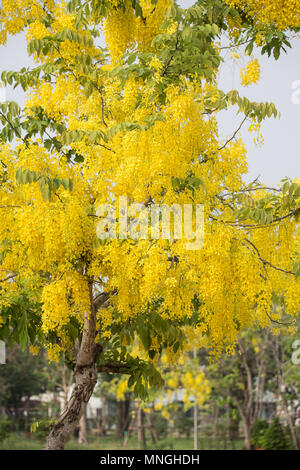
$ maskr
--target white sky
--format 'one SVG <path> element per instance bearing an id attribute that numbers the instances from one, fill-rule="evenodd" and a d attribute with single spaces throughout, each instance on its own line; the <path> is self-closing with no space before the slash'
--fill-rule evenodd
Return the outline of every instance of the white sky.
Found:
<path id="1" fill-rule="evenodd" d="M 281 114 L 281 119 L 272 119 L 264 121 L 262 131 L 265 141 L 262 147 L 255 146 L 253 142 L 253 135 L 247 135 L 247 124 L 241 133 L 246 143 L 248 151 L 249 174 L 246 179 L 252 180 L 260 175 L 262 181 L 268 184 L 275 184 L 285 177 L 295 178 L 300 176 L 300 104 L 292 104 L 292 97 L 293 91 L 292 86 L 293 82 L 300 80 L 300 40 L 293 40 L 293 48 L 288 50 L 288 54 L 282 54 L 278 61 L 266 56 L 259 56 L 262 73 L 261 79 L 258 84 L 246 88 L 240 87 L 239 71 L 240 67 L 234 67 L 231 61 L 224 64 L 221 70 L 219 80 L 219 88 L 228 91 L 233 88 L 238 89 L 241 94 L 255 101 L 269 101 L 274 102 Z M 33 63 L 28 56 L 23 34 L 9 39 L 7 46 L 0 46 L 0 73 L 4 70 L 17 70 L 24 66 L 28 66 Z M 220 117 L 220 135 L 225 138 L 232 135 L 241 120 L 241 116 L 237 117 L 232 112 L 221 112 Z M 10 86 L 6 90 L 6 99 L 23 103 L 23 94 L 21 89 L 14 90 Z M 195 0 L 182 0 L 178 2 L 185 7 L 192 5 Z M 4 99 L 3 92 L 0 88 L 0 100 Z"/>

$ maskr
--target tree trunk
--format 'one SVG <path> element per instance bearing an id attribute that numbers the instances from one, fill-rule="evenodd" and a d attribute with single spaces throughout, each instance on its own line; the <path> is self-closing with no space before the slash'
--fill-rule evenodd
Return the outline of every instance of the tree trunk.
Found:
<path id="1" fill-rule="evenodd" d="M 79 351 L 77 357 L 76 365 L 74 373 L 75 379 L 75 385 L 70 398 L 64 411 L 52 428 L 46 442 L 45 450 L 63 450 L 68 439 L 74 432 L 78 424 L 85 407 L 89 400 L 94 390 L 97 380 L 97 373 L 95 363 L 97 356 L 97 348 L 95 343 L 96 331 L 96 313 L 93 302 L 92 291 L 92 282 L 89 280 L 89 284 L 91 303 L 90 311 L 85 312 L 84 319 L 84 325 L 82 339 Z"/>
<path id="2" fill-rule="evenodd" d="M 124 417 L 125 419 L 124 412 L 124 402 L 123 400 L 117 402 L 117 411 L 116 416 L 117 420 L 116 427 L 116 437 L 118 438 L 122 438 L 124 433 Z"/>
<path id="3" fill-rule="evenodd" d="M 25 427 L 25 430 L 28 434 L 29 430 L 29 415 L 30 399 L 31 398 L 27 397 L 25 403 L 25 411 L 24 415 L 25 415 L 24 423 Z"/>
<path id="4" fill-rule="evenodd" d="M 85 405 L 89 400 L 92 394 L 97 381 L 97 374 L 94 366 L 87 366 L 80 369 L 75 373 L 75 378 L 76 380 L 74 388 L 66 409 L 52 428 L 46 443 L 46 450 L 63 450 L 66 443 L 70 435 L 72 435 L 77 427 Z"/>
<path id="5" fill-rule="evenodd" d="M 286 399 L 284 395 L 284 391 L 280 391 L 280 396 L 283 408 L 284 411 L 287 418 L 289 428 L 293 444 L 296 450 L 299 450 L 299 447 L 298 440 L 295 427 L 288 406 Z"/>
<path id="6" fill-rule="evenodd" d="M 213 431 L 212 430 L 213 437 L 217 437 L 218 420 L 219 418 L 219 409 L 218 405 L 215 405 L 213 417 L 213 423 L 212 427 Z"/>
<path id="7" fill-rule="evenodd" d="M 106 436 L 107 425 L 106 412 L 106 397 L 102 396 L 101 398 L 102 402 L 101 412 L 100 421 L 100 436 Z"/>
<path id="8" fill-rule="evenodd" d="M 87 427 L 86 414 L 87 404 L 85 403 L 83 407 L 83 412 L 79 422 L 79 435 L 78 442 L 81 444 L 87 445 L 88 444 L 87 437 Z"/>
<path id="9" fill-rule="evenodd" d="M 131 402 L 129 394 L 126 394 L 126 398 L 124 404 L 124 418 L 123 435 L 126 430 L 127 432 L 129 427 L 130 421 L 130 402 Z"/>
<path id="10" fill-rule="evenodd" d="M 148 427 L 149 427 L 152 440 L 153 444 L 156 444 L 158 441 L 158 436 L 155 428 L 152 422 L 150 414 L 147 414 L 147 419 Z"/>
<path id="11" fill-rule="evenodd" d="M 287 418 L 293 444 L 296 450 L 299 450 L 299 445 L 295 427 L 289 410 L 285 395 L 285 387 L 283 371 L 282 354 L 282 348 L 278 337 L 276 337 L 275 348 L 274 354 L 277 368 L 278 378 L 278 393 L 285 413 Z"/>
<path id="12" fill-rule="evenodd" d="M 193 430 L 194 446 L 194 450 L 198 450 L 198 405 L 196 402 L 196 396 L 195 398 L 195 402 L 193 412 L 193 422 L 194 420 L 193 426 Z M 197 357 L 197 352 L 195 348 L 193 351 L 193 358 L 196 359 Z"/>
<path id="13" fill-rule="evenodd" d="M 198 405 L 195 403 L 193 412 L 194 416 L 194 423 L 193 428 L 194 428 L 193 432 L 194 438 L 194 450 L 198 450 Z"/>
<path id="14" fill-rule="evenodd" d="M 128 430 L 130 419 L 130 399 L 127 395 L 124 400 L 117 402 L 117 420 L 116 431 L 116 435 L 119 439 L 124 437 L 124 433 Z"/>
<path id="15" fill-rule="evenodd" d="M 244 435 L 244 449 L 246 450 L 250 450 L 252 449 L 251 442 L 251 426 L 246 417 L 244 416 L 242 416 L 242 420 Z"/>
<path id="16" fill-rule="evenodd" d="M 142 449 L 146 449 L 146 439 L 145 435 L 144 418 L 144 413 L 141 407 L 140 402 L 137 409 L 137 418 L 138 436 L 139 448 Z"/>

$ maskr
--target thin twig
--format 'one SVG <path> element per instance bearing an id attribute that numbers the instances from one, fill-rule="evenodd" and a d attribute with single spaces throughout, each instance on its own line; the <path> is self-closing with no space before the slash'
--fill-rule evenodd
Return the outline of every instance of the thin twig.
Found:
<path id="1" fill-rule="evenodd" d="M 220 151 L 226 148 L 227 145 L 235 138 L 237 134 L 240 130 L 244 123 L 247 119 L 248 118 L 248 114 L 247 113 L 239 126 L 230 139 L 228 139 L 222 147 L 218 148 L 218 151 Z"/>
<path id="2" fill-rule="evenodd" d="M 247 188 L 243 190 L 240 190 L 236 192 L 230 192 L 222 195 L 222 197 L 233 196 L 231 195 L 247 192 L 252 192 L 262 190 L 272 191 L 277 192 L 281 192 L 281 189 L 269 187 L 258 187 L 254 188 Z"/>
<path id="3" fill-rule="evenodd" d="M 174 52 L 169 59 L 166 64 L 162 72 L 161 73 L 161 77 L 163 77 L 166 73 L 174 57 L 175 53 L 176 52 L 178 48 L 179 40 L 178 35 L 177 37 L 175 46 L 175 50 Z"/>
<path id="4" fill-rule="evenodd" d="M 266 314 L 268 318 L 269 318 L 271 322 L 275 323 L 282 326 L 290 326 L 294 323 L 290 322 L 284 323 L 273 319 L 268 313 L 267 311 Z"/>
<path id="5" fill-rule="evenodd" d="M 15 127 L 12 123 L 5 115 L 1 110 L 0 113 L 0 114 L 5 120 L 13 130 L 17 137 L 21 139 L 24 143 L 27 148 L 28 148 L 28 143 L 22 136 L 19 132 L 17 128 L 15 128 Z"/>
<path id="6" fill-rule="evenodd" d="M 250 230 L 255 229 L 267 228 L 271 227 L 284 220 L 291 217 L 296 214 L 300 211 L 300 207 L 299 207 L 284 216 L 276 218 L 271 222 L 268 224 L 255 225 L 247 224 L 243 224 L 236 222 L 225 221 L 219 220 L 216 217 L 210 216 L 210 219 L 216 222 L 223 223 L 232 226 Z"/>
<path id="7" fill-rule="evenodd" d="M 16 277 L 17 276 L 19 275 L 17 274 L 13 274 L 4 279 L 0 279 L 0 283 L 5 282 Z"/>
<path id="8" fill-rule="evenodd" d="M 246 44 L 250 42 L 252 40 L 250 39 L 235 45 L 225 46 L 219 48 L 220 50 L 229 49 L 236 48 Z"/>
<path id="9" fill-rule="evenodd" d="M 258 249 L 251 240 L 247 239 L 245 239 L 245 242 L 252 246 L 261 262 L 262 262 L 264 266 L 267 265 L 274 269 L 284 273 L 287 274 L 293 275 L 295 276 L 296 274 L 294 272 L 283 269 L 278 267 L 274 265 L 268 261 L 262 258 L 262 257 Z"/>

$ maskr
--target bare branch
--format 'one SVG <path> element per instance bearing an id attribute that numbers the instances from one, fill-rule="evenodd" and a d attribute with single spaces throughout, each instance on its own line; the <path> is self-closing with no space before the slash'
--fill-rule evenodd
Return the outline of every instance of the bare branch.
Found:
<path id="1" fill-rule="evenodd" d="M 271 222 L 268 224 L 254 225 L 256 224 L 243 224 L 236 222 L 218 220 L 215 216 L 210 216 L 210 219 L 216 222 L 222 223 L 236 227 L 240 227 L 240 228 L 252 230 L 253 229 L 258 229 L 271 227 L 286 219 L 291 217 L 296 214 L 300 212 L 300 207 L 299 207 L 294 210 L 285 215 L 286 216 L 279 217 L 275 219 Z"/>
<path id="2" fill-rule="evenodd" d="M 14 277 L 18 276 L 18 274 L 13 274 L 4 279 L 0 279 L 0 283 L 8 281 L 11 279 L 16 278 Z"/>
<path id="3" fill-rule="evenodd" d="M 252 246 L 261 262 L 262 262 L 264 266 L 267 265 L 274 269 L 284 273 L 287 274 L 294 275 L 295 277 L 295 273 L 291 271 L 285 270 L 274 265 L 268 261 L 262 258 L 258 249 L 251 240 L 247 239 L 245 239 L 246 243 L 247 243 Z"/>
<path id="4" fill-rule="evenodd" d="M 237 134 L 240 130 L 247 119 L 248 118 L 248 114 L 246 114 L 246 115 L 237 129 L 234 133 L 232 137 L 225 142 L 225 143 L 222 147 L 218 148 L 218 151 L 220 151 L 226 148 L 227 145 L 235 138 Z"/>
<path id="5" fill-rule="evenodd" d="M 248 192 L 253 192 L 262 190 L 278 192 L 281 192 L 281 189 L 269 187 L 256 187 L 254 188 L 245 188 L 244 190 L 240 190 L 235 192 L 230 192 L 222 195 L 222 197 L 232 196 L 233 195 Z"/>

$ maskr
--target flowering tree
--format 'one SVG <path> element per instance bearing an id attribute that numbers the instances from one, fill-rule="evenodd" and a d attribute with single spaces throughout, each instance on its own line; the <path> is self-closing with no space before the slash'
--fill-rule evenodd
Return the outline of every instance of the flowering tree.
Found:
<path id="1" fill-rule="evenodd" d="M 299 310 L 299 233 L 297 227 L 300 203 L 300 190 L 298 181 L 286 181 L 282 187 L 270 188 L 254 183 L 247 185 L 242 180 L 247 170 L 246 147 L 237 133 L 246 122 L 256 131 L 264 118 L 278 115 L 273 103 L 252 103 L 235 90 L 223 91 L 218 88 L 216 78 L 222 59 L 223 48 L 245 45 L 250 56 L 256 43 L 264 53 L 277 57 L 288 42 L 285 30 L 298 28 L 299 19 L 293 12 L 294 1 L 287 1 L 292 13 L 283 20 L 280 1 L 272 10 L 259 6 L 253 15 L 256 2 L 197 1 L 190 9 L 181 9 L 172 0 L 73 0 L 67 4 L 53 0 L 2 0 L 0 42 L 5 43 L 7 35 L 25 30 L 29 53 L 37 65 L 17 72 L 3 72 L 1 78 L 6 85 L 22 86 L 26 93 L 26 104 L 22 111 L 15 102 L 6 102 L 0 105 L 1 135 L 0 195 L 1 201 L 0 243 L 1 247 L 1 314 L 0 337 L 26 345 L 47 347 L 51 359 L 56 359 L 63 353 L 74 369 L 76 385 L 64 412 L 53 427 L 47 441 L 47 449 L 61 449 L 79 421 L 83 409 L 94 389 L 99 371 L 129 374 L 129 384 L 141 398 L 145 398 L 148 386 L 158 386 L 163 382 L 154 364 L 163 349 L 173 362 L 193 344 L 207 347 L 215 354 L 232 349 L 241 330 L 255 323 L 266 326 L 280 320 L 281 311 L 271 313 L 274 294 L 290 316 Z M 176 223 L 167 237 L 151 236 L 141 219 L 158 210 L 159 206 L 181 208 L 185 204 L 204 205 L 205 245 L 192 229 L 178 236 Z M 242 116 L 240 126 L 223 142 L 218 135 L 217 114 L 234 105 Z M 259 65 L 254 57 L 241 75 L 245 86 L 259 79 Z M 131 356 L 130 346 L 137 336 L 146 356 Z M 126 199 L 139 204 L 139 211 L 124 216 Z M 219 38 L 225 33 L 230 36 L 228 45 L 222 46 Z M 101 47 L 98 37 L 104 31 L 107 47 Z M 128 233 L 123 221 L 130 222 Z"/>

